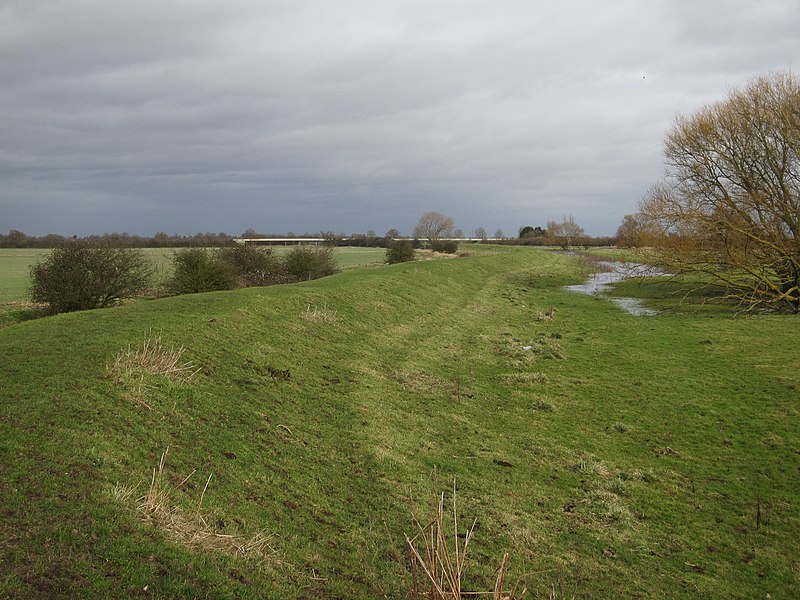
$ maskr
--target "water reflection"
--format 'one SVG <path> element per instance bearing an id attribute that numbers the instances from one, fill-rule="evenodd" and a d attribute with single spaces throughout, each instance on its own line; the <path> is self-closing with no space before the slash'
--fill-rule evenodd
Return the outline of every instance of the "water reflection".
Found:
<path id="1" fill-rule="evenodd" d="M 666 274 L 659 271 L 654 271 L 653 267 L 637 263 L 614 261 L 602 261 L 598 263 L 604 268 L 609 270 L 593 273 L 583 284 L 565 286 L 565 289 L 578 293 L 589 295 L 606 296 L 621 308 L 630 314 L 638 316 L 652 316 L 657 315 L 658 311 L 644 307 L 637 298 L 607 296 L 613 289 L 613 284 L 632 277 L 662 276 Z"/>

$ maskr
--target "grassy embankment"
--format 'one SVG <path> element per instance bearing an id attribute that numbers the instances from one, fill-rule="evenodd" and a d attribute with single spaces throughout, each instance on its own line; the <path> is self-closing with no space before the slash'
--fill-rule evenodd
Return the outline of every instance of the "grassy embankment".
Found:
<path id="1" fill-rule="evenodd" d="M 719 313 L 676 312 L 649 318 L 629 316 L 606 301 L 564 292 L 559 286 L 581 279 L 576 259 L 526 248 L 504 248 L 483 256 L 355 270 L 315 282 L 139 302 L 124 307 L 29 321 L 0 330 L 0 596 L 155 597 L 406 598 L 410 580 L 404 533 L 413 534 L 412 516 L 431 517 L 433 497 L 458 481 L 461 527 L 478 518 L 466 589 L 489 590 L 503 551 L 511 554 L 510 580 L 522 579 L 533 597 L 546 597 L 554 582 L 583 597 L 794 597 L 800 593 L 796 544 L 800 536 L 800 434 L 797 426 L 800 367 L 795 349 L 800 323 L 795 317 L 730 318 Z M 166 349 L 181 349 L 198 374 L 149 375 L 137 369 L 131 356 L 147 337 L 160 337 Z M 168 447 L 163 473 L 151 487 L 153 470 Z"/>
<path id="2" fill-rule="evenodd" d="M 1 248 L 0 253 L 0 327 L 30 316 L 25 311 L 29 297 L 30 278 L 29 273 L 30 266 L 49 253 L 49 249 L 9 249 Z M 343 247 L 333 249 L 338 266 L 344 270 L 369 265 L 381 264 L 385 257 L 385 249 L 377 248 Z M 174 249 L 166 248 L 147 248 L 142 251 L 154 267 L 153 285 L 159 286 L 167 280 L 171 273 Z M 274 247 L 273 251 L 282 255 L 292 247 Z"/>

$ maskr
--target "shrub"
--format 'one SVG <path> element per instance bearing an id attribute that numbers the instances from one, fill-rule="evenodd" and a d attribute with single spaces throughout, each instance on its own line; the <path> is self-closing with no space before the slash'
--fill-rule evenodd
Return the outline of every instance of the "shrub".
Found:
<path id="1" fill-rule="evenodd" d="M 220 259 L 214 252 L 204 248 L 185 248 L 175 252 L 173 259 L 174 273 L 168 285 L 170 291 L 177 294 L 194 293 L 221 290 L 228 290 L 236 287 L 237 273 L 231 265 Z"/>
<path id="2" fill-rule="evenodd" d="M 34 302 L 48 303 L 51 313 L 68 312 L 106 307 L 115 304 L 121 300 L 141 294 L 147 287 L 153 271 L 152 267 L 139 250 L 117 246 L 107 242 L 72 240 L 56 248 L 45 258 L 31 267 L 31 297 Z"/>
<path id="3" fill-rule="evenodd" d="M 295 247 L 284 256 L 284 266 L 288 274 L 296 280 L 307 280 L 319 278 L 339 272 L 331 248 L 326 246 L 315 246 L 304 245 Z"/>
<path id="4" fill-rule="evenodd" d="M 287 278 L 283 265 L 270 248 L 261 248 L 244 244 L 239 244 L 220 249 L 217 257 L 237 275 L 239 287 L 251 286 L 261 286 L 285 282 Z"/>
<path id="5" fill-rule="evenodd" d="M 454 254 L 457 252 L 458 244 L 456 241 L 448 240 L 432 240 L 430 243 L 430 249 L 434 251 L 443 253 Z"/>
<path id="6" fill-rule="evenodd" d="M 386 261 L 388 264 L 392 264 L 410 261 L 414 261 L 414 249 L 412 244 L 409 240 L 399 239 L 390 242 L 386 253 Z"/>

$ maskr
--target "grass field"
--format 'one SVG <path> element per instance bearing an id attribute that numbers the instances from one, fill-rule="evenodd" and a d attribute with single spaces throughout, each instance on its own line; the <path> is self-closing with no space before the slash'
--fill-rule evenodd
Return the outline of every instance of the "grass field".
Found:
<path id="1" fill-rule="evenodd" d="M 26 298 L 28 294 L 28 288 L 30 283 L 29 272 L 29 267 L 48 251 L 33 249 L 0 249 L 0 304 L 18 301 Z"/>
<path id="2" fill-rule="evenodd" d="M 509 582 L 521 581 L 530 597 L 637 598 L 788 598 L 800 596 L 800 487 L 800 431 L 797 427 L 800 367 L 796 345 L 800 324 L 796 317 L 764 316 L 737 318 L 723 311 L 669 311 L 655 317 L 631 317 L 607 301 L 565 292 L 560 286 L 580 281 L 586 267 L 573 257 L 514 247 L 481 249 L 482 256 L 356 269 L 309 283 L 141 301 L 113 309 L 61 315 L 0 328 L 0 597 L 309 598 L 408 598 L 412 572 L 403 536 L 434 516 L 435 496 L 458 486 L 460 535 L 477 518 L 464 588 L 490 592 L 504 551 L 510 554 Z M 671 297 L 664 286 L 640 288 L 663 303 Z"/>

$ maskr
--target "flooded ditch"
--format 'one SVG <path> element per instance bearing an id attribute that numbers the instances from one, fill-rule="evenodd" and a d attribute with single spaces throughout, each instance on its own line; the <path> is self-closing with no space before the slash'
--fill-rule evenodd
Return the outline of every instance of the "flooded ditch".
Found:
<path id="1" fill-rule="evenodd" d="M 601 261 L 597 264 L 606 270 L 594 273 L 582 284 L 564 286 L 567 290 L 581 294 L 605 297 L 633 316 L 652 316 L 657 315 L 658 311 L 643 306 L 639 299 L 627 297 L 619 297 L 611 295 L 614 284 L 629 278 L 636 278 L 660 276 L 667 274 L 656 270 L 651 266 L 637 263 L 616 261 Z"/>

